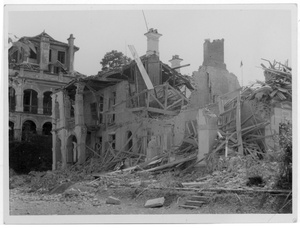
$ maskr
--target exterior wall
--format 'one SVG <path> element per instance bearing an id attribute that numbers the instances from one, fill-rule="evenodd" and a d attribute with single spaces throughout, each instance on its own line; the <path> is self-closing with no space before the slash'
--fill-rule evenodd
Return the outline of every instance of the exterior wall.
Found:
<path id="1" fill-rule="evenodd" d="M 197 72 L 193 72 L 193 78 L 196 85 L 196 90 L 192 92 L 190 99 L 194 104 L 198 100 L 199 107 L 203 107 L 207 104 L 217 102 L 218 96 L 223 95 L 229 92 L 231 92 L 241 87 L 240 86 L 236 76 L 224 69 L 208 66 L 201 66 Z"/>
<path id="2" fill-rule="evenodd" d="M 273 111 L 270 117 L 270 125 L 265 128 L 265 135 L 279 134 L 279 127 L 280 123 L 284 123 L 284 122 L 288 121 L 292 122 L 292 107 L 291 103 L 287 102 L 286 105 L 284 102 L 276 105 L 273 109 Z M 272 139 L 274 138 L 266 138 L 265 143 L 272 148 L 272 147 L 276 149 L 276 142 Z"/>

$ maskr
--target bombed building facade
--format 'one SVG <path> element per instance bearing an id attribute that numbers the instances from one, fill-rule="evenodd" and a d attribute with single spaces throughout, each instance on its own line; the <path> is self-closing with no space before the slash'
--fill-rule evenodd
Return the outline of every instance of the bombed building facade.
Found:
<path id="1" fill-rule="evenodd" d="M 80 75 L 74 71 L 74 62 L 75 52 L 80 49 L 74 45 L 74 38 L 72 33 L 68 39 L 68 43 L 61 42 L 54 39 L 46 33 L 44 32 L 34 37 L 23 37 L 13 44 L 9 51 L 9 128 L 10 126 L 9 134 L 11 140 L 27 140 L 28 136 L 33 134 L 46 135 L 51 135 L 52 125 L 52 100 L 51 96 L 54 90 L 63 86 Z M 28 50 L 26 53 L 26 46 Z"/>
<path id="2" fill-rule="evenodd" d="M 204 61 L 198 72 L 194 72 L 193 77 L 184 76 L 180 72 L 180 57 L 176 55 L 170 60 L 172 67 L 160 61 L 159 54 L 159 39 L 162 35 L 152 28 L 145 35 L 147 39 L 147 53 L 139 58 L 133 46 L 130 47 L 134 60 L 118 69 L 101 72 L 94 76 L 73 80 L 52 95 L 52 110 L 53 164 L 53 169 L 65 168 L 75 163 L 83 164 L 91 153 L 100 159 L 101 166 L 105 169 L 112 168 L 119 161 L 125 160 L 131 165 L 137 164 L 142 161 L 147 161 L 156 156 L 164 153 L 168 154 L 169 160 L 177 159 L 177 155 L 172 152 L 186 140 L 197 145 L 197 136 L 203 143 L 199 159 L 211 148 L 217 132 L 216 122 L 215 118 L 210 119 L 204 116 L 206 105 L 217 101 L 219 95 L 237 90 L 239 86 L 236 76 L 228 72 L 224 60 L 224 40 L 204 43 Z M 186 96 L 188 91 L 191 96 Z"/>

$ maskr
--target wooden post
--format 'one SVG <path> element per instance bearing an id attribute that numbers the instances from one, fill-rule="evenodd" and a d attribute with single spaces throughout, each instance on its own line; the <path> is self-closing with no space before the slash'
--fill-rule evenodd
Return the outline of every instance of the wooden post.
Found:
<path id="1" fill-rule="evenodd" d="M 243 153 L 243 145 L 241 131 L 241 108 L 240 101 L 241 99 L 240 92 L 238 92 L 237 100 L 236 117 L 236 124 L 237 138 L 239 146 L 238 148 L 238 152 L 241 156 Z"/>
<path id="2" fill-rule="evenodd" d="M 225 151 L 225 157 L 229 156 L 228 155 L 228 130 L 226 133 L 226 138 Z"/>
<path id="3" fill-rule="evenodd" d="M 164 106 L 164 110 L 168 109 L 167 108 L 167 104 L 168 94 L 168 85 L 166 82 L 164 94 L 165 95 Z"/>

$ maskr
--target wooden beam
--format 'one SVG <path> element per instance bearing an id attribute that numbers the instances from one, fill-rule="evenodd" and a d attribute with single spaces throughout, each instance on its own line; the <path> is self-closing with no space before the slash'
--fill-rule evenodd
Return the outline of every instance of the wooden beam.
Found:
<path id="1" fill-rule="evenodd" d="M 154 88 L 152 83 L 144 67 L 142 62 L 141 62 L 140 58 L 133 45 L 128 45 L 129 48 L 132 54 L 132 55 L 135 60 L 140 72 L 142 76 L 142 78 L 143 78 L 148 90 L 152 89 Z"/>
<path id="2" fill-rule="evenodd" d="M 172 104 L 167 107 L 166 110 L 167 110 L 179 103 L 182 102 L 183 99 L 180 99 L 178 100 Z"/>
<path id="3" fill-rule="evenodd" d="M 165 85 L 164 94 L 165 98 L 164 96 L 164 103 L 165 109 L 164 107 L 165 111 L 167 109 L 167 105 L 168 93 L 168 85 L 170 84 L 166 83 Z"/>
<path id="4" fill-rule="evenodd" d="M 86 148 L 93 152 L 94 154 L 101 158 L 101 157 L 98 153 L 88 146 L 86 144 Z"/>
<path id="5" fill-rule="evenodd" d="M 150 112 L 154 112 L 163 114 L 168 115 L 177 115 L 177 113 L 173 111 L 166 110 L 155 108 L 149 107 L 148 110 Z"/>
<path id="6" fill-rule="evenodd" d="M 151 97 L 155 99 L 154 100 L 162 107 L 163 110 L 165 108 L 163 104 L 149 91 L 148 94 L 150 94 Z"/>
<path id="7" fill-rule="evenodd" d="M 239 91 L 237 98 L 237 102 L 236 115 L 236 128 L 238 144 L 240 144 L 238 148 L 238 152 L 241 156 L 243 153 L 243 148 L 241 127 L 241 107 L 240 105 L 241 101 L 240 103 L 241 96 Z"/>
<path id="8" fill-rule="evenodd" d="M 169 88 L 176 93 L 182 98 L 188 102 L 189 100 L 180 92 L 171 86 L 169 84 Z"/>

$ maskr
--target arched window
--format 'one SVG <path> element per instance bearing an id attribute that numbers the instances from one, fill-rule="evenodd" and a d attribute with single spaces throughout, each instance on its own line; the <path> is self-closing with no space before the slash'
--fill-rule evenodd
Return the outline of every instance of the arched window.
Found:
<path id="1" fill-rule="evenodd" d="M 28 120 L 24 122 L 22 128 L 22 141 L 31 141 L 32 137 L 37 134 L 36 129 L 36 125 L 33 121 L 29 120 Z"/>
<path id="2" fill-rule="evenodd" d="M 43 126 L 43 133 L 42 131 L 43 135 L 52 135 L 51 130 L 52 132 L 52 123 L 50 122 L 46 122 Z"/>
<path id="3" fill-rule="evenodd" d="M 32 113 L 36 114 L 37 112 L 38 107 L 38 103 L 37 92 L 31 89 L 26 89 L 28 90 L 24 90 L 23 103 L 23 107 L 24 107 L 23 111 L 26 112 Z"/>
<path id="4" fill-rule="evenodd" d="M 15 93 L 15 89 L 13 87 L 9 87 L 9 111 L 15 111 L 16 101 Z"/>
<path id="5" fill-rule="evenodd" d="M 45 92 L 43 98 L 43 114 L 47 115 L 51 115 L 52 113 L 52 100 L 51 96 L 52 92 L 48 91 L 49 92 Z"/>
<path id="6" fill-rule="evenodd" d="M 77 141 L 76 137 L 73 135 L 71 135 L 67 140 L 67 163 L 71 165 L 77 162 L 78 161 L 79 153 L 78 155 Z"/>

